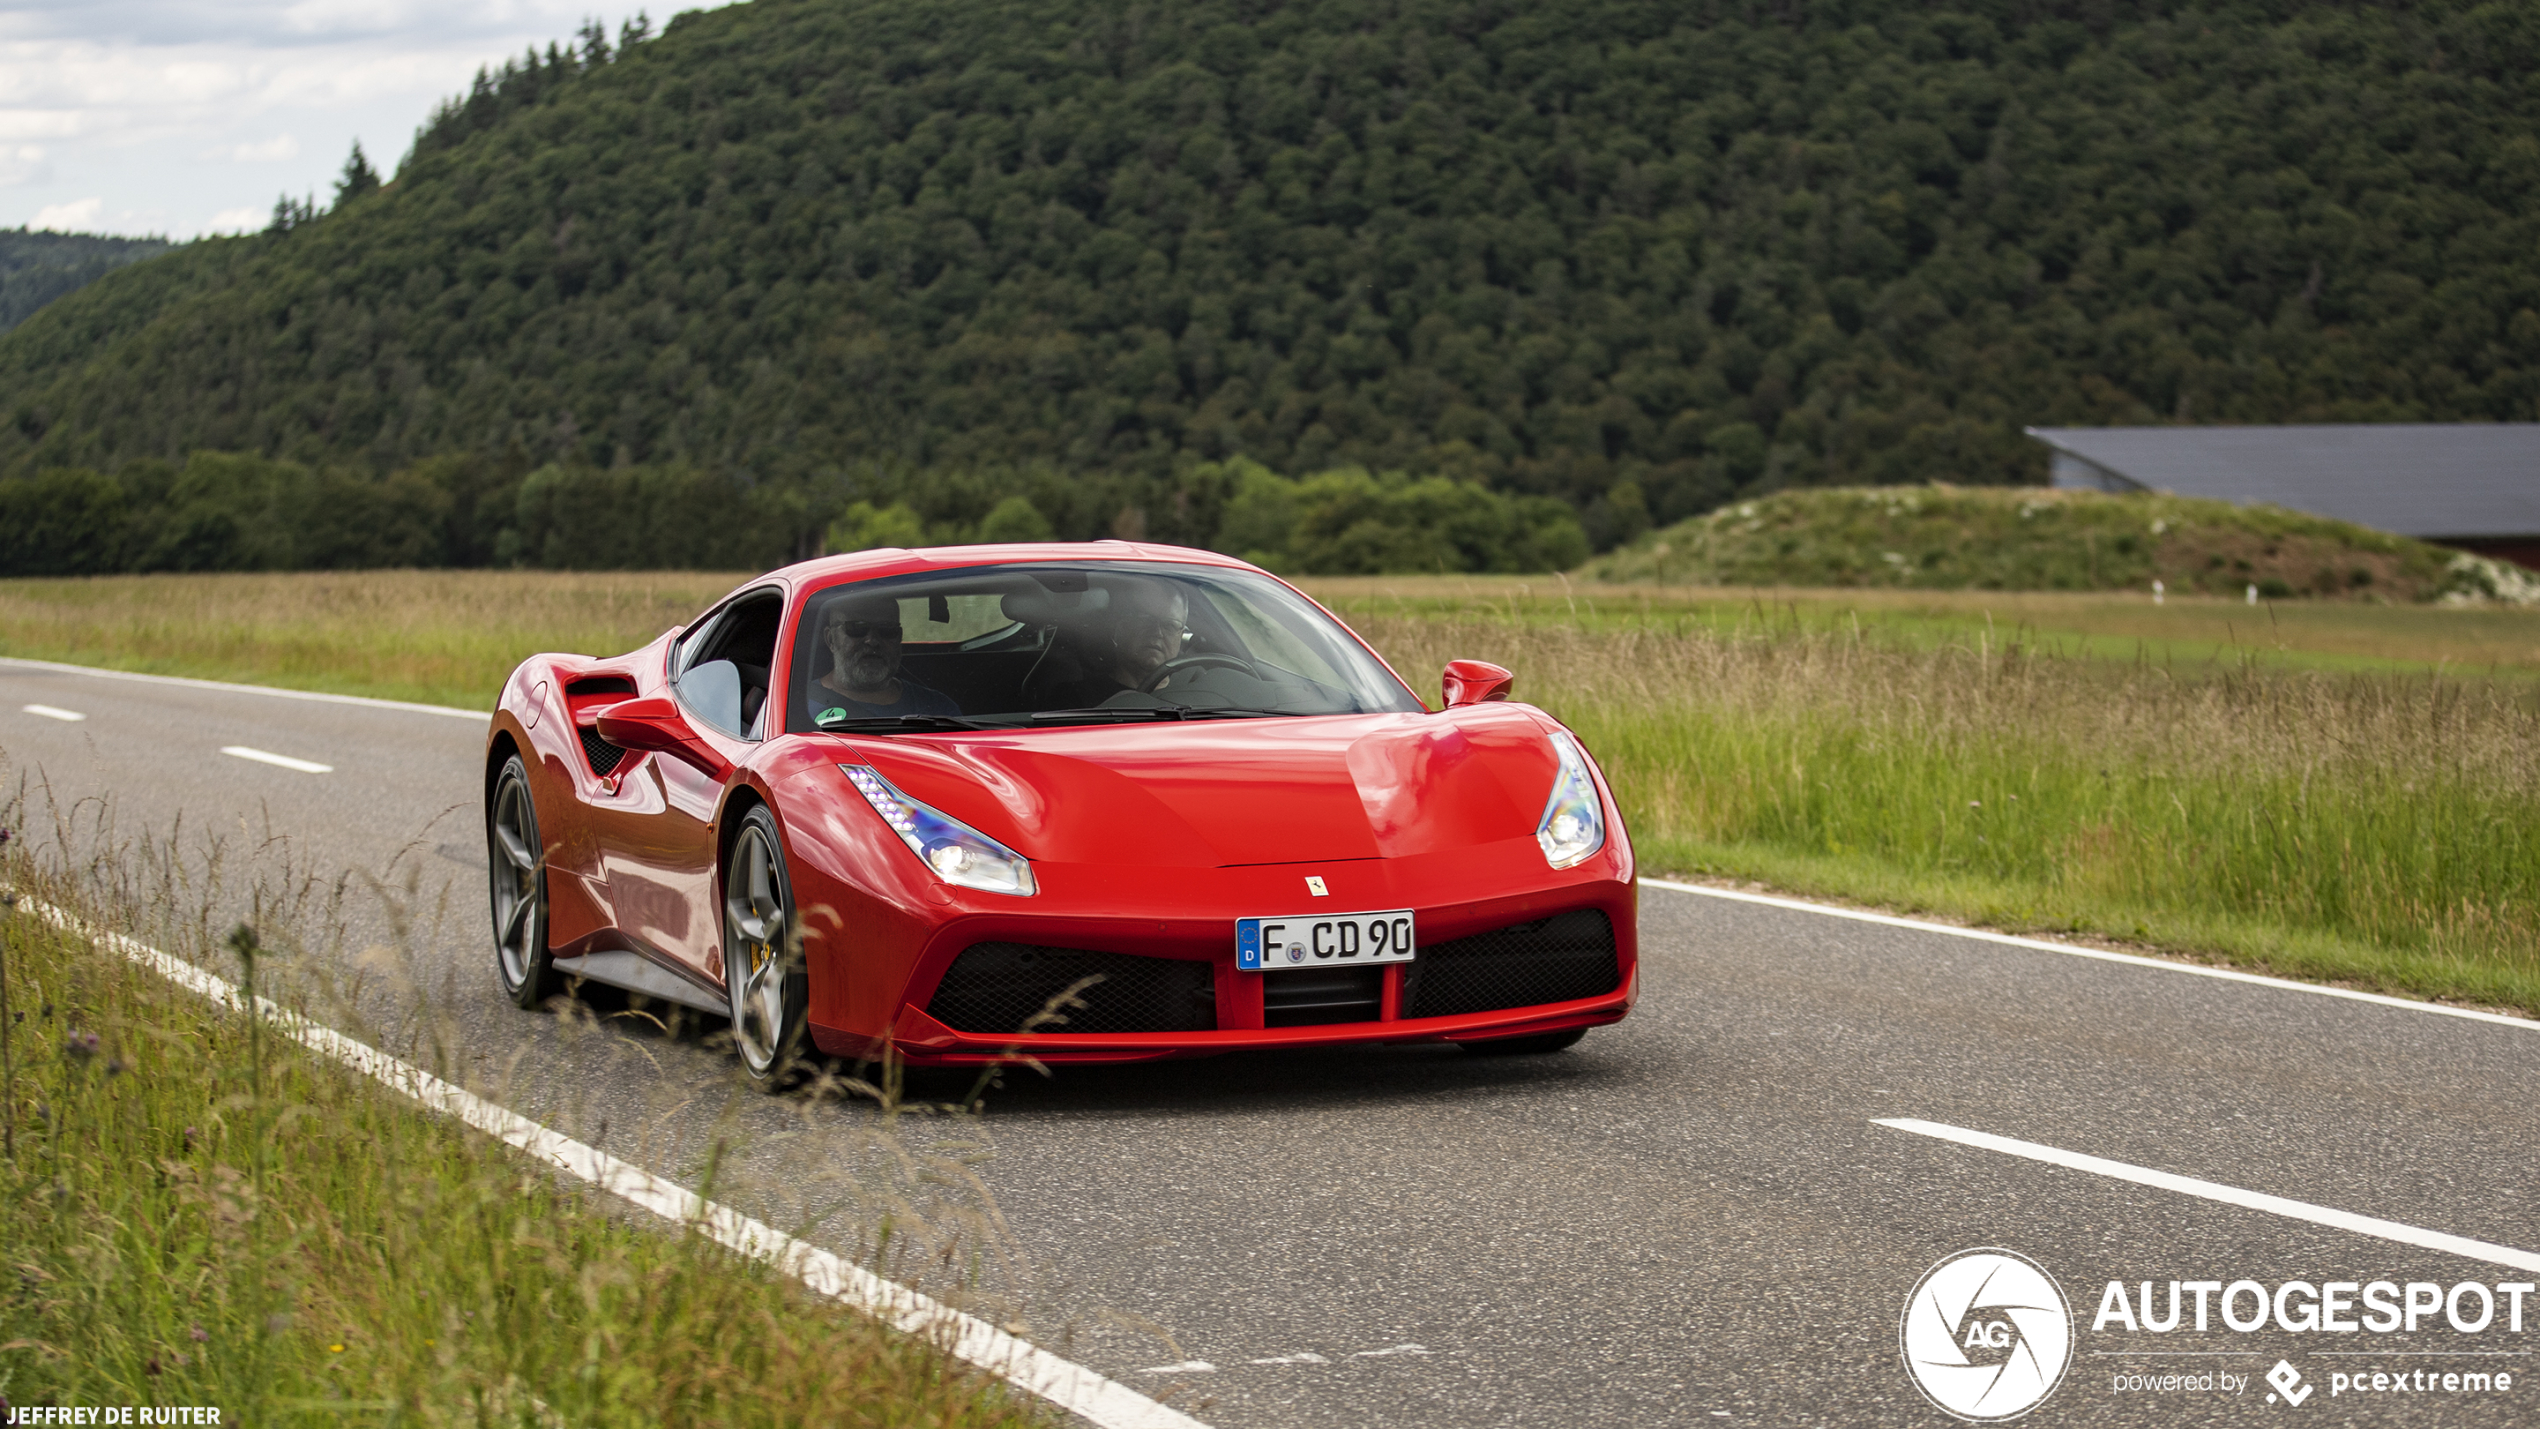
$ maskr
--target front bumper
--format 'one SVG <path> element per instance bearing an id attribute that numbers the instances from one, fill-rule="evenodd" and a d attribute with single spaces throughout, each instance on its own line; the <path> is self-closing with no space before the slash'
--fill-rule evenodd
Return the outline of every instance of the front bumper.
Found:
<path id="1" fill-rule="evenodd" d="M 1514 1037 L 1613 1023 L 1626 1015 L 1637 996 L 1636 891 L 1620 864 L 1550 872 L 1530 839 L 1447 856 L 1133 873 L 1117 869 L 1045 868 L 1043 896 L 1029 900 L 966 898 L 925 933 L 896 1000 L 872 1031 L 814 1026 L 815 1041 L 832 1055 L 868 1058 L 889 1054 L 915 1065 L 972 1065 L 1027 1057 L 1042 1061 L 1136 1061 L 1262 1048 Z M 1366 1005 L 1337 1015 L 1297 1010 L 1291 991 L 1312 972 L 1244 972 L 1235 967 L 1234 920 L 1291 913 L 1306 902 L 1304 873 L 1327 877 L 1334 911 L 1414 909 L 1423 961 L 1356 970 Z M 1164 1030 L 1135 1030 L 1082 1008 L 1071 1013 L 1078 1030 L 1019 1031 L 1037 995 L 990 1017 L 946 990 L 958 959 L 982 945 L 1157 969 L 1159 983 L 1188 995 Z M 1592 916 L 1610 931 L 1611 972 L 1593 980 L 1508 980 L 1505 991 L 1439 996 L 1439 979 L 1457 952 L 1488 951 L 1493 974 L 1508 972 L 1522 956 L 1491 943 L 1512 930 L 1565 926 Z M 1530 1001 L 1527 989 L 1550 986 L 1572 995 Z M 1446 1004 L 1458 1009 L 1443 1015 L 1420 1015 Z"/>

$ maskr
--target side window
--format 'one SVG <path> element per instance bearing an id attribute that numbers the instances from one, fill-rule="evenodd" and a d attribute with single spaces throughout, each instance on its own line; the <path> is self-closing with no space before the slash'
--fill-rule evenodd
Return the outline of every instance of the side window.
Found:
<path id="1" fill-rule="evenodd" d="M 778 631 L 784 608 L 782 592 L 753 592 L 736 599 L 679 645 L 673 685 L 683 706 L 695 717 L 729 736 L 746 739 L 759 738 Z"/>

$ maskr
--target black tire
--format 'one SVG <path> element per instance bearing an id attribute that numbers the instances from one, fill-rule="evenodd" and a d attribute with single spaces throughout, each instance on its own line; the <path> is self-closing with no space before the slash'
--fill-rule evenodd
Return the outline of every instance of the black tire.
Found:
<path id="1" fill-rule="evenodd" d="M 547 940 L 549 910 L 547 872 L 534 804 L 523 761 L 517 755 L 508 758 L 495 780 L 486 805 L 490 899 L 498 981 L 506 998 L 523 1009 L 536 1009 L 559 991 L 560 979 L 553 969 Z"/>
<path id="2" fill-rule="evenodd" d="M 1461 1042 L 1457 1044 L 1470 1054 L 1485 1056 L 1509 1056 L 1547 1054 L 1564 1050 L 1577 1044 L 1586 1034 L 1587 1028 L 1575 1028 L 1557 1032 L 1482 1041 Z"/>
<path id="3" fill-rule="evenodd" d="M 751 1084 L 765 1091 L 779 1091 L 802 1069 L 807 1041 L 808 979 L 800 949 L 800 933 L 775 816 L 763 805 L 745 814 L 725 863 L 723 880 L 725 981 L 736 1053 Z"/>

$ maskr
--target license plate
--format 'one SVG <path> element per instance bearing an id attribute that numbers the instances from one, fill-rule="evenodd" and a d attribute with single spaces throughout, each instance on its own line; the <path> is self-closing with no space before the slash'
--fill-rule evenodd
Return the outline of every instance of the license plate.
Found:
<path id="1" fill-rule="evenodd" d="M 1339 914 L 1321 913 L 1237 919 L 1238 969 L 1264 972 L 1298 968 L 1409 962 L 1414 959 L 1413 912 L 1409 910 Z"/>

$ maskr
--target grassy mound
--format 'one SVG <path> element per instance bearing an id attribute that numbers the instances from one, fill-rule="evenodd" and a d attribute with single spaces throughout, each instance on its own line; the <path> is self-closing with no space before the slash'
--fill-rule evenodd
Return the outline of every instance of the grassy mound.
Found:
<path id="1" fill-rule="evenodd" d="M 2405 537 L 2284 509 L 2168 495 L 1937 486 L 1793 490 L 1723 508 L 1650 534 L 1585 566 L 1591 579 L 1618 582 L 1924 589 L 2147 590 L 2156 578 L 2171 592 L 2239 595 L 2253 584 L 2262 596 L 2422 601 L 2450 595 L 2496 595 L 2488 562 Z"/>

